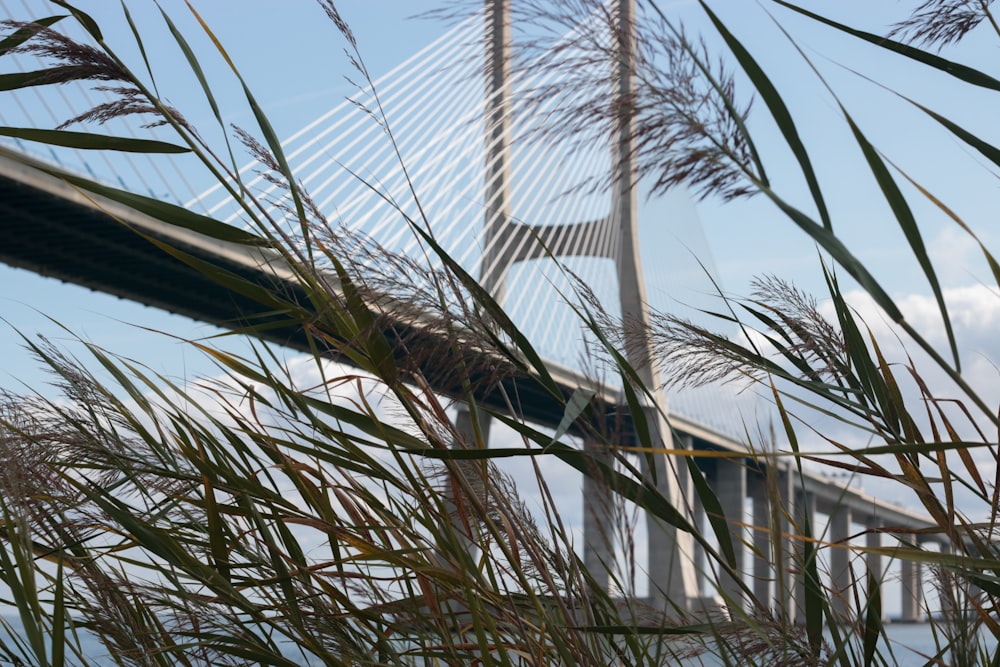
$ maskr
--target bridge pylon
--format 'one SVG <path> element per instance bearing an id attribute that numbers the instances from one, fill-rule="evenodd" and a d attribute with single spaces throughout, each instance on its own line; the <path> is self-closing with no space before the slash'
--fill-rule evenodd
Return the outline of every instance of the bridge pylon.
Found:
<path id="1" fill-rule="evenodd" d="M 642 332 L 650 322 L 638 244 L 637 174 L 634 159 L 634 113 L 631 106 L 634 95 L 634 0 L 617 0 L 617 86 L 611 103 L 619 110 L 613 135 L 612 158 L 613 168 L 611 210 L 604 218 L 556 225 L 534 226 L 515 221 L 511 215 L 510 192 L 510 0 L 486 0 L 491 31 L 487 38 L 487 68 L 485 222 L 480 281 L 500 303 L 504 300 L 506 272 L 516 263 L 551 254 L 561 258 L 583 253 L 615 260 L 623 321 L 638 323 Z M 656 606 L 671 611 L 691 609 L 698 597 L 692 537 L 649 514 L 647 518 L 648 550 L 646 567 L 650 600 Z M 628 350 L 628 360 L 644 383 L 653 393 L 656 402 L 647 406 L 644 415 L 652 435 L 652 455 L 642 459 L 653 463 L 643 473 L 680 512 L 690 515 L 687 466 L 665 452 L 676 448 L 666 418 L 666 402 L 648 344 Z M 615 513 L 609 489 L 600 489 L 591 481 L 584 486 L 584 560 L 598 584 L 608 589 L 615 556 L 611 538 Z M 603 250 L 580 250 L 568 240 L 581 232 L 618 241 L 606 244 L 593 244 Z"/>
<path id="2" fill-rule="evenodd" d="M 644 472 L 672 505 L 691 519 L 689 499 L 691 491 L 686 465 L 675 456 L 664 454 L 677 447 L 666 419 L 667 407 L 658 373 L 653 361 L 650 343 L 645 333 L 649 331 L 650 317 L 639 248 L 638 227 L 638 180 L 635 159 L 635 0 L 617 0 L 616 52 L 618 56 L 615 142 L 613 168 L 614 202 L 620 237 L 616 261 L 622 320 L 637 329 L 642 345 L 628 345 L 627 358 L 639 377 L 655 398 L 656 404 L 647 405 L 644 410 L 651 437 L 652 456 L 646 457 L 653 465 Z M 670 604 L 688 611 L 698 598 L 693 536 L 647 514 L 649 595 L 654 605 Z"/>

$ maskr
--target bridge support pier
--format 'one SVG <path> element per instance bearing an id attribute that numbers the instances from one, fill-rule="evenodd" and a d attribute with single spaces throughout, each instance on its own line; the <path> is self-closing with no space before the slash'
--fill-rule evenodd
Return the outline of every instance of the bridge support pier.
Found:
<path id="1" fill-rule="evenodd" d="M 851 607 L 851 597 L 853 577 L 850 560 L 851 553 L 848 542 L 852 520 L 852 510 L 848 507 L 842 506 L 835 509 L 830 518 L 830 540 L 833 544 L 830 554 L 830 570 L 833 611 L 842 618 L 847 618 Z"/>
<path id="2" fill-rule="evenodd" d="M 867 592 L 867 596 L 870 600 L 876 589 L 881 590 L 884 573 L 882 555 L 878 553 L 874 553 L 869 551 L 866 555 L 866 564 L 868 573 L 870 577 L 869 582 L 869 588 Z M 868 519 L 866 525 L 866 529 L 871 532 L 866 533 L 866 545 L 870 550 L 882 547 L 882 535 L 878 530 L 882 524 L 877 517 L 873 516 Z"/>
<path id="3" fill-rule="evenodd" d="M 616 525 L 613 492 L 607 485 L 585 474 L 583 484 L 583 514 L 584 564 L 592 578 L 596 587 L 610 594 L 611 573 L 615 570 L 614 529 Z M 613 466 L 613 456 L 606 446 L 589 441 L 584 443 L 584 448 L 595 460 Z"/>
<path id="4" fill-rule="evenodd" d="M 614 132 L 612 218 L 618 227 L 616 266 L 622 319 L 632 324 L 641 340 L 649 329 L 650 319 L 642 270 L 638 234 L 638 181 L 636 163 L 635 108 L 635 0 L 619 0 L 616 4 L 617 43 L 615 47 L 617 57 L 615 103 L 617 109 Z M 693 539 L 689 535 L 647 513 L 647 524 L 649 548 L 647 563 L 651 603 L 669 613 L 689 611 L 697 595 L 693 558 Z M 686 514 L 690 483 L 685 462 L 678 457 L 661 453 L 674 448 L 671 431 L 664 417 L 667 409 L 652 356 L 651 344 L 648 340 L 625 352 L 640 381 L 654 394 L 655 403 L 644 407 L 643 412 L 652 440 L 652 470 L 644 470 L 647 481 L 651 481 L 673 507 Z"/>
<path id="5" fill-rule="evenodd" d="M 647 512 L 646 516 L 648 546 L 647 565 L 650 604 L 670 614 L 686 612 L 700 605 L 695 570 L 693 565 L 694 541 L 689 533 L 682 531 Z M 658 451 L 649 456 L 654 467 L 644 470 L 645 476 L 670 503 L 680 511 L 684 512 L 691 494 L 690 478 L 684 463 L 679 457 L 658 453 L 672 448 L 672 444 L 683 447 L 683 442 L 671 443 L 668 439 L 671 433 L 660 413 L 655 407 L 647 407 L 644 412 L 654 438 L 653 449 Z"/>
<path id="6" fill-rule="evenodd" d="M 901 578 L 901 593 L 902 597 L 901 612 L 901 621 L 906 622 L 922 622 L 925 618 L 925 611 L 923 605 L 922 576 L 922 568 L 920 563 L 908 560 L 900 560 Z"/>
<path id="7" fill-rule="evenodd" d="M 744 608 L 746 604 L 746 597 L 742 587 L 742 581 L 745 564 L 745 531 L 742 525 L 745 520 L 744 502 L 747 495 L 747 470 L 741 459 L 716 459 L 715 471 L 712 480 L 714 489 L 727 522 L 729 536 L 733 547 L 735 559 L 734 568 L 735 577 L 724 573 L 721 578 L 721 594 L 726 605 L 733 611 Z"/>
<path id="8" fill-rule="evenodd" d="M 777 536 L 778 542 L 772 545 L 773 561 L 775 565 L 775 610 L 784 621 L 790 623 L 794 622 L 796 609 L 796 586 L 800 564 L 796 556 L 798 543 L 792 537 L 796 532 L 795 523 L 797 500 L 797 493 L 794 487 L 794 478 L 790 471 L 776 472 L 777 482 L 777 490 L 780 504 L 776 511 L 772 511 L 772 522 L 777 515 L 778 527 L 771 525 L 772 534 Z"/>
<path id="9" fill-rule="evenodd" d="M 774 602 L 771 590 L 775 576 L 775 572 L 772 568 L 771 521 L 770 503 L 767 495 L 765 480 L 761 475 L 754 475 L 750 483 L 750 496 L 752 500 L 753 544 L 753 588 L 754 596 L 759 605 L 770 608 Z"/>
<path id="10" fill-rule="evenodd" d="M 807 489 L 801 488 L 789 494 L 795 498 L 794 505 L 790 510 L 794 519 L 791 531 L 793 536 L 789 540 L 789 555 L 791 566 L 789 573 L 792 581 L 791 586 L 794 593 L 794 606 L 788 620 L 800 624 L 805 624 L 806 577 L 808 568 L 816 565 L 806 561 L 806 544 L 803 538 L 808 527 L 810 535 L 815 534 L 816 520 L 816 499 L 814 494 Z M 787 475 L 790 484 L 796 473 L 789 471 Z M 816 550 L 812 549 L 812 558 L 816 557 Z"/>
<path id="11" fill-rule="evenodd" d="M 699 598 L 711 593 L 707 590 L 706 583 L 709 579 L 709 575 L 706 571 L 707 563 L 705 550 L 701 543 L 695 542 L 694 548 L 693 562 L 696 580 L 696 592 Z M 700 533 L 705 534 L 706 522 L 705 508 L 699 493 L 691 493 L 690 500 L 692 515 L 692 523 Z M 711 486 L 711 478 L 706 479 Z"/>

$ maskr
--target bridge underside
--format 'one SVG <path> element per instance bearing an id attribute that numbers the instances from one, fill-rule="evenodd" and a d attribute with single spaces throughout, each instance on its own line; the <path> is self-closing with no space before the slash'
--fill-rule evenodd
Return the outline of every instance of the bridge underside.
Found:
<path id="1" fill-rule="evenodd" d="M 156 221 L 115 203 L 86 196 L 71 185 L 34 167 L 29 162 L 0 157 L 0 262 L 232 330 L 257 326 L 256 337 L 294 349 L 310 353 L 318 341 L 311 340 L 298 321 L 274 315 L 272 308 L 226 287 L 155 245 L 145 235 L 163 242 L 251 284 L 277 289 L 287 301 L 308 307 L 311 297 L 296 281 L 282 278 L 250 257 L 252 249 L 219 241 Z M 567 383 L 562 403 L 541 388 L 537 382 L 526 378 L 508 378 L 495 385 L 483 373 L 477 397 L 484 405 L 504 412 L 507 408 L 506 396 L 515 397 L 524 418 L 535 423 L 555 424 L 560 422 L 565 402 L 583 377 Z M 391 323 L 383 332 L 392 341 L 405 340 L 412 345 L 423 334 L 414 326 Z M 613 420 L 606 416 L 615 411 L 607 406 L 593 414 L 604 414 L 602 427 L 607 429 Z M 427 374 L 440 375 L 442 358 L 437 356 Z M 461 387 L 440 387 L 442 394 L 459 395 Z"/>
<path id="2" fill-rule="evenodd" d="M 222 287 L 156 246 L 123 223 L 96 207 L 75 202 L 24 183 L 3 174 L 0 178 L 0 261 L 13 266 L 223 327 L 235 326 L 251 318 L 261 307 L 251 300 Z M 252 277 L 241 267 L 211 258 L 190 245 L 185 251 L 247 278 Z M 159 240 L 170 241 L 161 235 Z"/>
<path id="3" fill-rule="evenodd" d="M 62 180 L 21 161 L 0 156 L 0 262 L 231 329 L 270 324 L 255 335 L 281 345 L 309 352 L 313 343 L 297 320 L 275 316 L 269 307 L 221 285 L 144 238 L 143 234 L 167 243 L 198 259 L 248 282 L 278 289 L 287 300 L 308 308 L 311 299 L 301 285 L 270 270 L 262 255 L 248 247 L 227 244 L 147 218 L 112 202 L 96 203 Z M 726 516 L 742 516 L 746 497 L 754 498 L 754 513 L 761 509 L 759 525 L 767 525 L 767 500 L 757 501 L 766 462 L 745 458 L 738 442 L 674 415 L 670 423 L 691 450 L 721 450 L 736 453 L 734 458 L 699 460 L 699 464 L 718 488 L 725 488 Z M 802 496 L 795 505 L 831 513 L 852 512 L 867 525 L 909 525 L 928 528 L 931 524 L 904 510 L 885 505 L 862 493 L 846 494 L 841 485 L 813 474 L 794 480 L 785 466 L 780 466 L 789 497 Z M 495 385 L 479 377 L 477 400 L 496 411 L 506 412 L 506 396 L 513 397 L 525 420 L 550 426 L 560 423 L 566 402 L 576 386 L 588 386 L 585 378 L 557 370 L 553 375 L 562 388 L 562 402 L 531 378 L 512 376 Z M 590 423 L 602 432 L 619 434 L 612 441 L 630 445 L 634 429 L 626 411 L 619 410 L 610 395 L 590 405 Z M 429 337 L 414 326 L 390 322 L 382 332 L 392 342 L 405 338 L 412 346 Z M 754 571 L 763 564 L 760 582 L 774 577 L 771 565 L 756 557 Z M 845 538 L 851 524 L 850 514 L 837 517 Z M 460 395 L 459 387 L 436 386 L 444 394 Z M 747 537 L 737 531 L 733 536 L 737 546 Z M 750 569 L 749 555 L 741 559 L 741 569 Z M 917 618 L 920 607 L 913 602 L 910 617 Z M 471 360 L 482 352 L 461 350 Z M 739 599 L 736 586 L 726 593 Z M 760 553 L 767 554 L 767 544 L 760 544 Z M 919 583 L 909 587 L 919 593 Z M 427 368 L 432 376 L 440 369 Z M 431 363 L 443 364 L 440 356 Z"/>
<path id="4" fill-rule="evenodd" d="M 300 285 L 263 268 L 262 260 L 250 261 L 248 247 L 221 242 L 159 222 L 109 201 L 99 205 L 68 184 L 32 166 L 28 161 L 0 156 L 0 262 L 230 329 L 271 323 L 254 335 L 292 349 L 311 353 L 313 343 L 297 321 L 277 318 L 267 306 L 223 286 L 150 242 L 128 225 L 139 226 L 144 234 L 171 244 L 196 258 L 252 283 L 276 288 L 290 301 L 308 307 L 311 298 Z M 563 401 L 556 399 L 531 378 L 511 377 L 494 386 L 481 379 L 477 400 L 503 413 L 507 411 L 506 393 L 529 422 L 553 426 L 561 422 L 565 404 L 576 386 L 592 386 L 586 378 L 553 365 L 553 377 L 561 387 Z M 588 416 L 592 425 L 605 433 L 616 433 L 619 444 L 633 445 L 634 429 L 628 411 L 618 406 L 614 395 L 597 393 Z M 692 449 L 745 453 L 745 446 L 720 433 L 674 414 L 670 416 L 672 427 L 691 440 Z M 840 485 L 808 472 L 810 486 L 832 501 L 845 502 Z M 420 334 L 416 327 L 396 324 L 383 330 L 387 338 L 414 341 Z M 902 524 L 924 524 L 915 516 L 883 506 L 884 520 Z M 739 458 L 744 466 L 760 475 L 767 466 L 765 461 Z M 860 513 L 870 506 L 873 499 L 862 494 L 849 499 Z M 460 388 L 441 386 L 440 393 L 458 395 Z"/>

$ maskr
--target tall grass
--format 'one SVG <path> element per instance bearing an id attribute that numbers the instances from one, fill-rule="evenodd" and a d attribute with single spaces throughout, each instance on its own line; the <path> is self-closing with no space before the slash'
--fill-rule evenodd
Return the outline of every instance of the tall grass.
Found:
<path id="1" fill-rule="evenodd" d="M 946 553 L 921 549 L 920 536 L 892 531 L 893 546 L 848 548 L 934 566 L 951 614 L 934 623 L 942 663 L 999 664 L 1000 653 L 977 641 L 984 633 L 998 637 L 996 410 L 963 378 L 947 304 L 902 184 L 909 178 L 874 147 L 846 108 L 842 117 L 937 300 L 950 348 L 942 353 L 909 322 L 875 275 L 837 235 L 815 167 L 785 100 L 738 36 L 702 2 L 707 17 L 796 161 L 811 198 L 808 210 L 793 205 L 766 176 L 767 149 L 754 141 L 732 75 L 711 62 L 707 50 L 652 5 L 640 26 L 639 95 L 630 107 L 572 109 L 578 123 L 604 122 L 623 112 L 637 115 L 639 162 L 663 188 L 685 181 L 708 196 L 765 198 L 820 247 L 832 318 L 792 285 L 766 278 L 749 298 L 728 300 L 717 317 L 742 328 L 739 340 L 664 314 L 642 329 L 601 312 L 582 286 L 573 303 L 602 346 L 599 352 L 627 388 L 622 411 L 635 426 L 641 457 L 662 454 L 648 447 L 655 420 L 643 398 L 660 388 L 642 386 L 625 359 L 628 344 L 651 341 L 669 376 L 682 383 L 739 378 L 771 397 L 776 409 L 779 447 L 748 436 L 748 453 L 767 470 L 770 517 L 752 531 L 768 534 L 776 553 L 773 576 L 789 586 L 792 573 L 803 581 L 805 608 L 798 616 L 745 587 L 745 605 L 730 599 L 728 618 L 696 615 L 683 603 L 656 609 L 636 599 L 611 597 L 599 582 L 610 576 L 614 590 L 630 589 L 620 570 L 587 571 L 536 461 L 548 456 L 691 536 L 704 549 L 713 588 L 732 575 L 729 518 L 687 454 L 694 491 L 712 518 L 708 531 L 696 526 L 642 475 L 589 391 L 566 392 L 497 302 L 434 242 L 431 219 L 405 220 L 444 268 L 432 271 L 334 227 L 303 192 L 259 103 L 220 44 L 257 125 L 233 130 L 225 125 L 201 60 L 164 12 L 164 22 L 209 101 L 228 145 L 213 147 L 154 91 L 158 62 L 125 63 L 91 18 L 68 2 L 54 2 L 68 17 L 8 24 L 0 55 L 28 50 L 52 61 L 45 72 L 5 76 L 6 89 L 85 81 L 113 87 L 119 99 L 67 121 L 89 125 L 130 114 L 173 131 L 172 144 L 65 130 L 3 129 L 3 133 L 48 144 L 191 154 L 238 200 L 251 233 L 239 233 L 214 220 L 65 174 L 77 186 L 134 206 L 163 221 L 259 249 L 299 281 L 308 303 L 199 264 L 178 248 L 162 248 L 256 300 L 306 332 L 317 381 L 303 388 L 263 342 L 240 357 L 204 343 L 190 343 L 217 364 L 222 379 L 182 386 L 92 344 L 80 360 L 42 341 L 25 341 L 62 390 L 60 399 L 6 393 L 0 401 L 0 580 L 19 629 L 0 646 L 0 659 L 15 664 L 97 664 L 83 649 L 85 634 L 96 635 L 115 664 L 669 664 L 707 654 L 724 664 L 894 664 L 885 634 L 877 573 L 858 577 L 850 592 L 832 592 L 820 572 L 819 554 L 841 548 L 789 507 L 776 472 L 778 459 L 799 475 L 804 461 L 910 488 L 951 548 Z M 896 36 L 947 44 L 992 18 L 988 3 L 930 1 L 899 26 Z M 779 0 L 772 4 L 976 86 L 998 89 L 993 78 L 905 42 L 865 33 Z M 841 275 L 860 285 L 921 357 L 895 359 L 843 295 Z M 831 455 L 803 454 L 797 445 L 814 411 L 871 437 L 865 447 L 824 432 Z M 524 421 L 517 394 L 505 393 L 513 379 L 563 408 L 563 422 L 554 434 Z M 493 457 L 528 457 L 541 489 L 542 511 L 530 512 Z M 282 187 L 281 207 L 243 184 L 231 157 L 241 147 L 257 159 L 269 183 Z M 949 134 L 999 165 L 996 147 L 921 106 Z M 349 26 L 331 1 L 319 3 L 345 41 L 361 77 L 369 79 Z M 484 415 L 516 431 L 522 448 L 487 449 Z M 83 45 L 56 32 L 62 21 L 80 23 L 92 41 Z M 951 381 L 945 393 L 923 380 L 926 364 Z M 970 228 L 923 187 L 913 185 L 966 231 Z M 779 555 L 787 543 L 798 556 L 790 573 Z M 569 18 L 577 3 L 556 4 L 555 19 Z M 984 245 L 982 251 L 1000 285 L 1000 267 Z M 469 419 L 455 417 L 456 400 L 468 406 Z M 979 506 L 956 503 L 956 488 Z"/>

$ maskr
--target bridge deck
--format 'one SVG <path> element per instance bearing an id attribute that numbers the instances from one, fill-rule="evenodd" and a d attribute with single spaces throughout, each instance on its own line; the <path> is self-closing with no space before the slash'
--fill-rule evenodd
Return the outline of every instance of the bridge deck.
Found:
<path id="1" fill-rule="evenodd" d="M 113 201 L 82 192 L 60 178 L 44 171 L 45 166 L 0 149 L 0 232 L 4 241 L 0 248 L 2 262 L 226 328 L 234 329 L 267 323 L 278 324 L 261 332 L 261 337 L 289 348 L 311 351 L 311 342 L 300 326 L 276 321 L 269 308 L 250 298 L 223 287 L 180 260 L 164 252 L 142 235 L 167 242 L 200 260 L 206 261 L 252 283 L 273 285 L 299 304 L 309 304 L 309 297 L 287 268 L 264 251 L 215 239 L 166 224 Z M 592 386 L 592 381 L 579 373 L 553 365 L 550 370 L 563 389 L 564 401 L 557 400 L 529 378 L 509 378 L 496 387 L 485 386 L 476 398 L 496 410 L 506 410 L 506 396 L 516 396 L 522 416 L 529 421 L 554 427 L 562 418 L 565 401 L 576 387 Z M 848 505 L 860 516 L 877 513 L 884 525 L 904 525 L 914 528 L 933 528 L 927 517 L 883 501 L 829 478 L 807 472 L 805 481 L 818 503 L 819 511 L 828 512 L 839 505 Z M 670 423 L 681 433 L 692 437 L 695 449 L 747 454 L 744 445 L 717 431 L 673 414 Z M 607 421 L 597 427 L 607 431 L 617 421 L 617 432 L 631 433 L 628 415 L 620 415 L 618 393 L 603 388 L 595 399 L 594 415 L 604 415 Z M 763 470 L 762 462 L 745 457 L 750 469 Z M 458 387 L 440 387 L 443 394 L 457 394 Z"/>
<path id="2" fill-rule="evenodd" d="M 314 343 L 299 325 L 275 317 L 269 307 L 220 285 L 184 262 L 164 252 L 144 236 L 169 243 L 193 257 L 219 267 L 251 283 L 273 287 L 294 303 L 310 304 L 310 297 L 276 253 L 210 238 L 196 232 L 164 223 L 112 200 L 81 191 L 48 171 L 50 167 L 0 150 L 0 233 L 5 240 L 0 246 L 1 262 L 229 329 L 265 324 L 258 337 L 290 348 L 310 352 Z M 488 406 L 502 410 L 507 406 L 501 389 L 518 398 L 524 418 L 537 423 L 558 424 L 565 404 L 546 393 L 535 382 L 507 381 L 477 396 Z M 566 389 L 565 398 L 586 379 L 568 370 L 555 369 L 554 375 Z M 385 335 L 412 336 L 412 324 L 399 322 Z M 443 394 L 456 394 L 459 387 L 441 387 Z"/>

